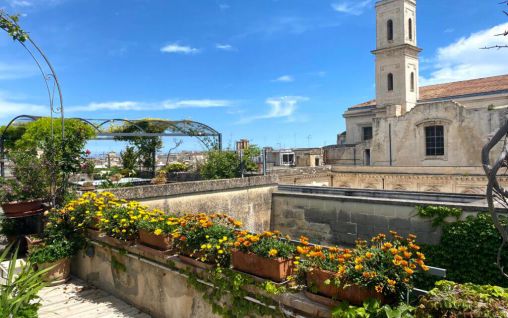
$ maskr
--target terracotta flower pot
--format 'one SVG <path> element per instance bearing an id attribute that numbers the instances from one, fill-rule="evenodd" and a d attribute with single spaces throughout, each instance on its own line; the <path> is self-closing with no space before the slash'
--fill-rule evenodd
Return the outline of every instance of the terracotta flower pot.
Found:
<path id="1" fill-rule="evenodd" d="M 290 259 L 278 258 L 273 259 L 260 256 L 255 254 L 242 252 L 238 250 L 232 250 L 232 264 L 234 268 L 240 271 L 252 274 L 256 276 L 269 279 L 276 282 L 281 282 L 285 281 L 292 271 L 292 262 Z"/>
<path id="2" fill-rule="evenodd" d="M 172 235 L 157 235 L 151 232 L 144 230 L 139 230 L 139 243 L 162 251 L 167 251 L 172 249 L 173 245 Z"/>
<path id="3" fill-rule="evenodd" d="M 64 258 L 51 263 L 47 263 L 39 264 L 37 266 L 39 270 L 46 269 L 52 267 L 51 269 L 42 276 L 43 281 L 50 283 L 52 285 L 56 285 L 61 284 L 65 282 L 69 279 L 70 275 L 70 258 Z"/>
<path id="4" fill-rule="evenodd" d="M 28 250 L 30 250 L 35 246 L 42 244 L 43 242 L 42 238 L 35 236 L 26 235 L 25 237 L 27 245 Z"/>
<path id="5" fill-rule="evenodd" d="M 89 226 L 88 224 L 88 228 L 92 229 L 93 230 L 98 230 L 99 228 L 100 218 L 96 216 L 93 216 L 91 220 Z"/>
<path id="6" fill-rule="evenodd" d="M 1 205 L 3 210 L 6 217 L 21 216 L 28 214 L 39 212 L 43 211 L 44 207 L 43 206 L 43 202 L 40 200 L 34 200 L 32 201 L 17 202 L 9 203 L 5 203 Z"/>
<path id="7" fill-rule="evenodd" d="M 310 286 L 315 286 L 319 294 L 342 301 L 346 301 L 354 305 L 362 305 L 364 301 L 370 298 L 379 300 L 383 304 L 389 303 L 388 299 L 382 294 L 377 292 L 373 289 L 366 287 L 354 285 L 343 287 L 336 287 L 333 283 L 326 285 L 325 281 L 329 280 L 333 282 L 333 280 L 335 273 L 319 269 L 315 269 L 306 273 L 307 284 Z"/>

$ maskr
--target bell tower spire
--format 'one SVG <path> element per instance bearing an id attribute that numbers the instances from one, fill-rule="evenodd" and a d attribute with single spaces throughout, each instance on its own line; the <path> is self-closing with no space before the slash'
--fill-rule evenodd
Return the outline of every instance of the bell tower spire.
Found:
<path id="1" fill-rule="evenodd" d="M 400 106 L 399 115 L 409 111 L 416 105 L 419 95 L 419 54 L 421 49 L 417 47 L 416 0 L 382 0 L 377 2 L 376 7 L 377 31 L 377 48 L 372 52 L 376 57 L 376 99 L 377 107 Z"/>

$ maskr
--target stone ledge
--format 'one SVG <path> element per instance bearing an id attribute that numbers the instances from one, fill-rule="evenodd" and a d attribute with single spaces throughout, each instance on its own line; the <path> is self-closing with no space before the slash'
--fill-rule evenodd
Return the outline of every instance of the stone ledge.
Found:
<path id="1" fill-rule="evenodd" d="M 151 185 L 128 187 L 115 189 L 99 190 L 100 192 L 106 191 L 111 192 L 121 199 L 136 200 L 140 200 L 182 195 L 191 194 L 204 193 L 251 188 L 257 187 L 276 186 L 278 182 L 278 176 L 257 176 L 259 177 L 238 178 L 232 179 L 212 180 L 188 182 L 163 184 L 164 185 Z"/>
<path id="2" fill-rule="evenodd" d="M 202 283 L 214 288 L 211 284 L 206 281 L 206 272 L 203 268 L 197 267 L 181 261 L 178 256 L 174 255 L 162 256 L 159 255 L 154 257 L 147 253 L 138 249 L 136 245 L 131 245 L 121 249 L 115 246 L 110 245 L 108 240 L 106 240 L 101 236 L 91 237 L 91 244 L 94 248 L 93 256 L 83 255 L 74 258 L 74 263 L 78 264 L 80 260 L 86 258 L 91 259 L 96 258 L 96 261 L 105 262 L 95 255 L 109 253 L 108 258 L 122 257 L 126 257 L 141 263 L 144 273 L 150 274 L 157 271 L 160 276 L 162 271 L 162 276 L 173 275 L 188 277 L 184 272 L 191 272 L 197 275 L 203 279 Z M 296 317 L 319 318 L 331 318 L 331 308 L 311 300 L 305 296 L 305 292 L 285 293 L 278 295 L 269 294 L 255 285 L 247 285 L 243 287 L 249 292 L 271 298 L 283 306 L 283 310 L 287 313 L 290 313 Z M 126 294 L 128 291 L 117 287 L 114 291 L 108 290 L 112 293 L 137 307 L 145 310 L 156 317 L 162 317 L 157 313 L 157 309 L 149 308 L 144 304 L 136 303 L 130 299 Z M 84 279 L 95 277 L 91 267 L 88 272 L 78 265 L 79 269 L 77 275 Z M 174 304 L 180 299 L 164 299 L 164 297 L 168 297 L 168 293 L 161 290 L 160 299 Z M 262 282 L 267 280 L 255 276 L 255 281 Z M 215 317 L 211 312 L 209 316 L 201 316 L 202 318 Z M 254 276 L 241 272 L 239 272 L 248 276 Z M 184 295 L 187 292 L 181 291 Z M 115 286 L 117 282 L 112 282 Z M 99 283 L 97 287 L 101 287 Z"/>

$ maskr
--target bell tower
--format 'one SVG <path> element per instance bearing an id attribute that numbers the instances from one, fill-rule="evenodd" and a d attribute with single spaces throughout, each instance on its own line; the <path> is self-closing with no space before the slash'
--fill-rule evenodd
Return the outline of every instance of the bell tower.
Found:
<path id="1" fill-rule="evenodd" d="M 372 52 L 376 57 L 376 95 L 377 107 L 396 106 L 396 115 L 401 115 L 409 111 L 416 105 L 419 95 L 419 54 L 422 50 L 417 47 L 416 0 L 379 0 L 376 5 L 377 33 L 377 48 Z"/>

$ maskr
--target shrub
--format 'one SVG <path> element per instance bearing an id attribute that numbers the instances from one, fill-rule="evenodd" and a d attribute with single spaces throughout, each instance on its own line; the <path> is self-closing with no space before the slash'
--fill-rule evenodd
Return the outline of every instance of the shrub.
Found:
<path id="1" fill-rule="evenodd" d="M 167 173 L 177 172 L 181 172 L 188 171 L 190 168 L 190 166 L 183 162 L 175 162 L 167 165 L 164 169 Z"/>
<path id="2" fill-rule="evenodd" d="M 436 287 L 420 300 L 420 304 L 417 308 L 416 317 L 421 318 L 444 317 L 468 317 L 473 318 L 477 317 L 488 318 L 493 318 L 508 317 L 508 289 L 494 286 L 487 285 L 481 286 L 468 283 L 463 285 L 448 281 L 441 281 L 436 283 Z"/>
<path id="3" fill-rule="evenodd" d="M 259 235 L 249 233 L 246 231 L 237 232 L 236 239 L 234 246 L 237 249 L 245 253 L 251 253 L 268 258 L 280 258 L 289 259 L 293 258 L 296 250 L 295 246 L 286 240 L 282 238 L 279 231 L 271 232 L 267 231 Z"/>
<path id="4" fill-rule="evenodd" d="M 209 152 L 207 160 L 205 164 L 201 167 L 200 173 L 204 179 L 226 179 L 239 177 L 241 174 L 239 169 L 240 167 L 240 162 L 239 158 L 235 152 L 229 151 L 218 151 L 214 150 Z"/>
<path id="5" fill-rule="evenodd" d="M 499 233 L 495 227 L 489 214 L 481 213 L 474 217 L 468 217 L 466 220 L 444 225 L 442 229 L 443 233 L 439 244 L 434 246 L 423 246 L 422 248 L 428 260 L 427 262 L 433 266 L 444 268 L 447 270 L 447 279 L 461 283 L 489 284 L 508 287 L 508 280 L 502 276 L 499 269 L 496 265 L 496 261 L 498 249 L 501 243 L 501 238 Z M 503 254 L 502 263 L 508 267 L 508 246 Z M 501 219 L 504 226 L 508 225 L 508 220 L 506 217 Z"/>

